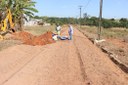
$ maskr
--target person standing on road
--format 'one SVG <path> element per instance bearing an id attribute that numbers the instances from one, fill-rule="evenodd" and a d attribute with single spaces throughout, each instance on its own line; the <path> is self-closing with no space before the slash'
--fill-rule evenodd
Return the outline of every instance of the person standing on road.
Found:
<path id="1" fill-rule="evenodd" d="M 57 25 L 56 30 L 59 37 L 61 33 L 61 26 L 59 25 Z"/>
<path id="2" fill-rule="evenodd" d="M 73 28 L 70 24 L 69 26 L 68 32 L 69 34 L 69 40 L 72 40 L 73 36 L 72 37 L 73 33 Z"/>

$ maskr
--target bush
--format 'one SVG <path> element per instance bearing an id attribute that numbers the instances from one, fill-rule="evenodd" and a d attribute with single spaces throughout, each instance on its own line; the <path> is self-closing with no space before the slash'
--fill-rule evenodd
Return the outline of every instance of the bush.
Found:
<path id="1" fill-rule="evenodd" d="M 61 25 L 66 24 L 72 23 L 73 24 L 79 24 L 80 20 L 80 19 L 74 18 L 72 18 L 68 17 L 70 18 L 65 18 L 51 17 L 42 17 L 42 19 L 45 23 L 46 22 L 53 24 L 60 23 Z M 128 28 L 128 20 L 126 18 L 122 18 L 118 21 L 116 21 L 116 20 L 112 18 L 113 19 L 102 19 L 102 25 L 104 28 L 119 27 L 123 27 Z M 99 25 L 99 18 L 95 17 L 88 17 L 84 18 L 81 18 L 81 26 L 82 25 L 97 26 Z"/>
<path id="2" fill-rule="evenodd" d="M 104 19 L 102 23 L 102 26 L 105 28 L 109 28 L 113 27 L 112 24 L 113 23 L 109 20 Z"/>

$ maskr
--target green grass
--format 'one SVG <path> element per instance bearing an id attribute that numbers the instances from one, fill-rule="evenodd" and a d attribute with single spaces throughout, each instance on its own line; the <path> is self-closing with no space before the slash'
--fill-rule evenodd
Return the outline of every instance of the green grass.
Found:
<path id="1" fill-rule="evenodd" d="M 1 41 L 0 42 L 0 51 L 2 51 L 2 50 L 7 48 L 13 46 L 20 44 L 21 44 L 21 42 L 17 40 L 3 40 Z"/>
<path id="2" fill-rule="evenodd" d="M 55 26 L 26 26 L 28 27 L 24 27 L 24 30 L 33 34 L 34 35 L 39 35 L 43 34 L 48 31 L 50 31 L 54 32 L 55 30 Z"/>
<path id="3" fill-rule="evenodd" d="M 102 28 L 102 37 L 109 38 L 125 38 L 123 37 L 128 36 L 128 29 L 122 28 L 112 28 L 108 29 Z M 95 34 L 97 34 L 97 27 L 91 26 L 93 27 L 87 26 L 82 26 L 81 30 L 85 30 L 90 33 Z"/>

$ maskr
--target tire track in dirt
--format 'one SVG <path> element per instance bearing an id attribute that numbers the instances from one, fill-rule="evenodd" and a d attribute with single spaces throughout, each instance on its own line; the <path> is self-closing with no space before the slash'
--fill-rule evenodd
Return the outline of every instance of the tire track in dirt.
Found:
<path id="1" fill-rule="evenodd" d="M 82 80 L 81 73 L 79 63 L 79 61 L 77 57 L 76 51 L 74 45 L 72 41 L 71 42 L 67 41 L 68 42 L 59 42 L 55 44 L 52 45 L 44 51 L 33 60 L 24 68 L 19 72 L 12 78 L 6 83 L 3 85 L 39 85 L 37 84 L 42 85 L 83 85 L 86 83 L 82 82 Z"/>
<path id="2" fill-rule="evenodd" d="M 87 74 L 86 74 L 84 65 L 81 55 L 77 46 L 75 42 L 76 40 L 74 36 L 74 43 L 76 50 L 76 52 L 78 56 L 79 64 L 80 62 L 81 75 L 83 79 L 83 81 L 87 83 L 87 85 L 91 85 L 91 81 L 90 80 L 87 76 Z"/>
<path id="3" fill-rule="evenodd" d="M 43 50 L 44 52 L 44 49 L 42 50 L 36 54 L 27 62 L 19 69 L 10 76 L 7 78 L 6 77 L 6 81 L 5 79 L 1 84 L 0 82 L 0 85 L 6 84 L 5 83 L 14 76 L 19 72 L 27 65 L 34 59 L 38 56 L 36 55 L 40 55 Z"/>

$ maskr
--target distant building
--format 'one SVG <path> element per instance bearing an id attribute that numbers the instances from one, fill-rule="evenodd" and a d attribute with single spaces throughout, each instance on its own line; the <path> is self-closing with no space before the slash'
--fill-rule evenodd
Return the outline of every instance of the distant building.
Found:
<path id="1" fill-rule="evenodd" d="M 25 21 L 24 26 L 34 26 L 38 25 L 40 24 L 38 23 L 43 21 L 40 19 L 30 19 L 27 21 Z"/>
<path id="2" fill-rule="evenodd" d="M 43 22 L 42 19 L 29 19 L 28 17 L 28 21 L 26 21 L 24 22 L 24 26 L 35 26 L 39 25 L 46 26 L 50 26 L 52 24 L 45 22 Z"/>
<path id="3" fill-rule="evenodd" d="M 50 26 L 52 24 L 44 22 L 43 26 Z"/>

